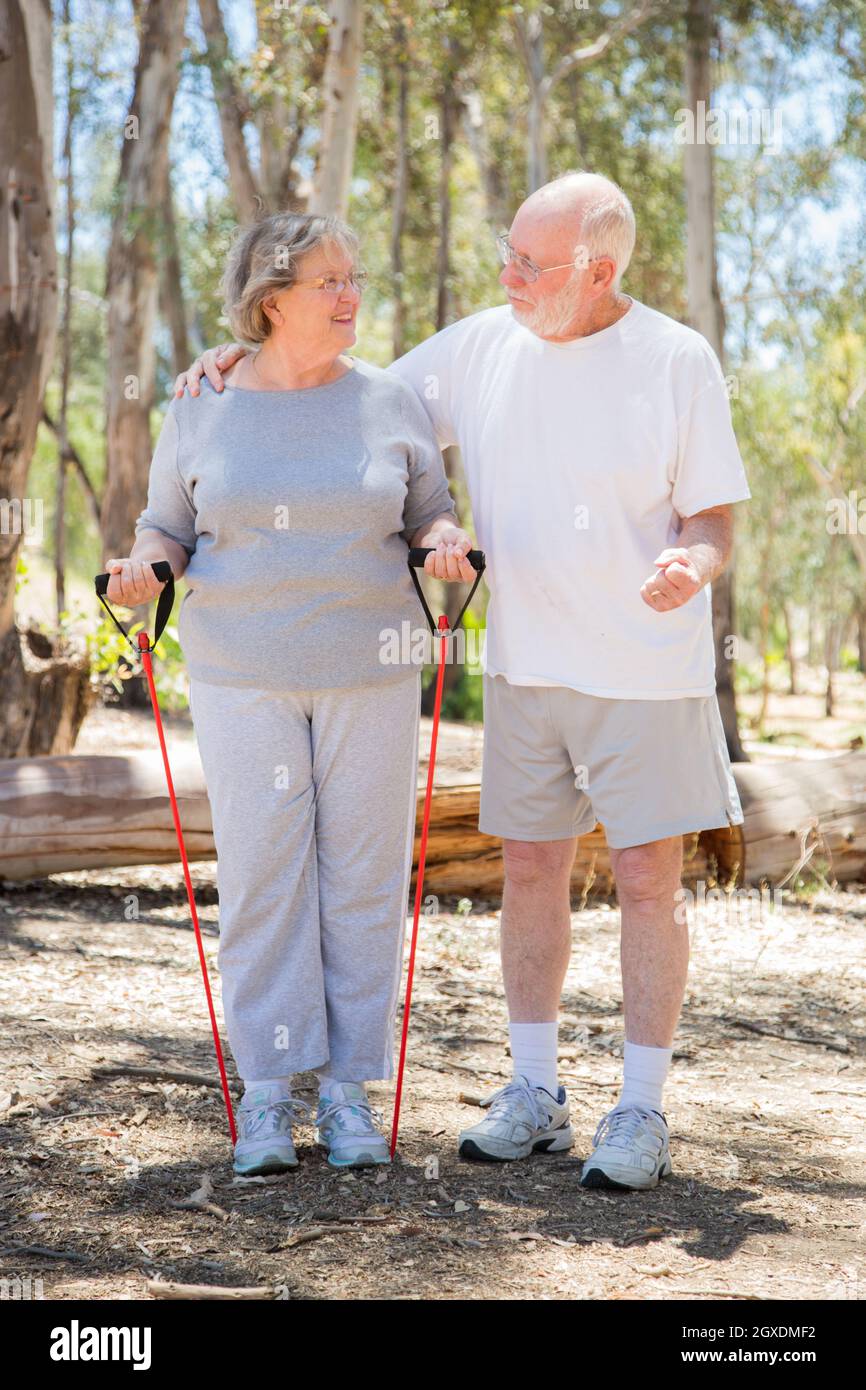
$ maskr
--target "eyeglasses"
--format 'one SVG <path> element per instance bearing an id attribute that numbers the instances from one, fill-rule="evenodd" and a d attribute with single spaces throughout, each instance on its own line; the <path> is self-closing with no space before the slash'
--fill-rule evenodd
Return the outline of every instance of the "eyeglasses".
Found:
<path id="1" fill-rule="evenodd" d="M 529 283 L 535 282 L 540 274 L 568 267 L 573 268 L 582 268 L 591 261 L 600 257 L 587 258 L 586 262 L 577 259 L 551 267 L 539 267 L 528 258 L 515 251 L 505 233 L 497 237 L 497 245 L 503 265 L 513 265 L 522 279 Z"/>
<path id="2" fill-rule="evenodd" d="M 368 271 L 356 270 L 346 277 L 326 276 L 320 276 L 312 279 L 295 281 L 293 286 L 309 286 L 330 293 L 343 293 L 347 284 L 351 284 L 361 294 L 369 280 Z"/>

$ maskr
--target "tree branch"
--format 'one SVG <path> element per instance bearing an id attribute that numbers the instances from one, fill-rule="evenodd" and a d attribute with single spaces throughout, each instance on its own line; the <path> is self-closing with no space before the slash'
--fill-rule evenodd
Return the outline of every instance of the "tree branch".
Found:
<path id="1" fill-rule="evenodd" d="M 638 4 L 627 14 L 621 16 L 610 28 L 591 44 L 578 48 L 563 56 L 543 82 L 543 87 L 545 96 L 570 72 L 576 67 L 592 62 L 599 57 L 614 43 L 631 32 L 648 19 L 656 9 L 657 0 L 639 0 Z"/>

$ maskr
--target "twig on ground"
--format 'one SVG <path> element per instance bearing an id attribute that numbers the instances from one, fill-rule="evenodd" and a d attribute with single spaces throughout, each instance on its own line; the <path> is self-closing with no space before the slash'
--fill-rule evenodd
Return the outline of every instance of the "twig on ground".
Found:
<path id="1" fill-rule="evenodd" d="M 164 1299 L 244 1301 L 249 1300 L 274 1300 L 280 1297 L 279 1286 L 235 1287 L 196 1285 L 187 1285 L 156 1280 L 147 1280 L 146 1290 L 153 1298 Z"/>
<path id="2" fill-rule="evenodd" d="M 91 1075 L 94 1079 L 127 1076 L 154 1081 L 172 1081 L 185 1084 L 221 1089 L 221 1081 L 217 1078 L 183 1070 L 144 1067 L 118 1064 L 109 1066 L 91 1068 Z M 238 1091 L 242 1091 L 242 1081 L 229 1080 L 229 1088 Z"/>

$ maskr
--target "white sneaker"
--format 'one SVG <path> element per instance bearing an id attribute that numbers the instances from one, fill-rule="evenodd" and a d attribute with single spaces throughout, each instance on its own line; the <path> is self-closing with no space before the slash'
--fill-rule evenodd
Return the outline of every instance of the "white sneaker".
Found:
<path id="1" fill-rule="evenodd" d="M 311 1108 L 306 1103 L 285 1093 L 279 1086 L 267 1085 L 246 1091 L 236 1113 L 238 1138 L 234 1148 L 234 1172 L 244 1176 L 278 1173 L 299 1165 L 292 1140 L 291 1127 L 293 1122 L 308 1117 Z"/>
<path id="2" fill-rule="evenodd" d="M 365 1088 L 361 1083 L 341 1083 L 335 1094 L 320 1094 L 316 1120 L 316 1142 L 328 1150 L 328 1164 L 337 1167 L 361 1167 L 391 1163 L 389 1142 L 376 1126 L 376 1122 L 381 1123 L 383 1117 L 371 1109 Z"/>
<path id="3" fill-rule="evenodd" d="M 475 1126 L 460 1132 L 458 1139 L 459 1153 L 462 1158 L 486 1161 L 507 1161 L 528 1157 L 533 1151 L 558 1152 L 571 1148 L 574 1142 L 569 1117 L 569 1108 L 565 1088 L 560 1086 L 556 1099 L 544 1088 L 530 1085 L 524 1077 L 519 1077 L 494 1093 L 484 1104 L 490 1112 Z"/>
<path id="4" fill-rule="evenodd" d="M 638 1107 L 616 1108 L 604 1116 L 593 1137 L 593 1153 L 584 1163 L 580 1182 L 584 1188 L 614 1188 L 640 1190 L 655 1188 L 660 1178 L 670 1175 L 672 1168 L 669 1147 L 669 1131 L 665 1117 L 655 1111 Z"/>

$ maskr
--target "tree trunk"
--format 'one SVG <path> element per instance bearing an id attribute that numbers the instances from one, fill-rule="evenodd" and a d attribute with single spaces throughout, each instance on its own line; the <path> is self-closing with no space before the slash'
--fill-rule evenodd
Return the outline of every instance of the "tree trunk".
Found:
<path id="1" fill-rule="evenodd" d="M 162 217 L 159 266 L 159 291 L 160 313 L 170 332 L 172 343 L 172 367 L 175 375 L 185 371 L 191 359 L 186 311 L 182 281 L 181 264 L 174 210 L 172 181 L 169 166 L 166 162 L 165 181 L 161 197 Z"/>
<path id="2" fill-rule="evenodd" d="M 453 144 L 458 114 L 458 108 L 449 72 L 443 85 L 440 100 L 440 133 L 441 147 L 439 189 L 439 242 L 437 256 L 437 293 L 436 326 L 437 332 L 448 324 L 450 309 L 451 239 L 451 177 L 453 165 Z M 462 605 L 464 594 L 462 585 L 443 584 L 444 611 L 452 627 Z M 443 680 L 443 699 L 461 682 L 464 667 L 454 661 L 447 663 Z M 452 485 L 457 469 L 457 450 L 449 447 L 443 454 L 443 462 L 448 481 Z M 435 697 L 435 680 L 425 690 L 422 697 L 422 713 L 432 713 Z"/>
<path id="3" fill-rule="evenodd" d="M 288 7 L 273 4 L 273 0 L 256 0 L 255 11 L 259 43 L 273 55 L 273 75 L 264 98 L 260 99 L 256 116 L 260 154 L 258 183 L 266 211 L 302 210 L 306 199 L 298 187 L 294 163 L 303 132 L 303 114 L 295 99 L 288 71 L 297 65 L 297 60 L 288 48 L 282 11 Z M 318 53 L 322 46 L 318 44 L 307 65 L 303 86 L 314 88 L 321 82 Z"/>
<path id="4" fill-rule="evenodd" d="M 545 78 L 543 21 L 538 11 L 527 14 L 519 13 L 514 20 L 514 27 L 526 74 L 529 92 L 527 119 L 527 196 L 548 181 L 548 168 L 545 126 L 545 110 L 548 88 Z"/>
<path id="5" fill-rule="evenodd" d="M 764 737 L 765 725 L 769 705 L 770 685 L 769 646 L 770 612 L 769 594 L 765 593 L 762 600 L 760 614 L 759 643 L 762 662 L 762 681 L 761 700 L 757 724 L 757 733 L 759 738 Z"/>
<path id="6" fill-rule="evenodd" d="M 363 0 L 331 0 L 329 42 L 324 78 L 324 108 L 322 117 L 320 150 L 310 207 L 310 211 L 346 217 L 354 158 L 358 107 L 363 15 Z"/>
<path id="7" fill-rule="evenodd" d="M 391 238 L 391 269 L 393 292 L 392 353 L 395 360 L 406 352 L 406 304 L 404 294 L 404 272 L 403 239 L 405 230 L 408 195 L 409 168 L 408 162 L 409 126 L 409 57 L 407 47 L 405 23 L 401 19 L 397 24 L 395 38 L 398 72 L 396 103 L 396 149 L 393 182 Z"/>
<path id="8" fill-rule="evenodd" d="M 798 693 L 796 658 L 794 648 L 794 636 L 791 604 L 783 603 L 782 608 L 786 637 L 786 656 L 789 668 L 789 694 L 795 697 Z"/>
<path id="9" fill-rule="evenodd" d="M 684 145 L 684 175 L 687 210 L 687 274 L 689 319 L 693 327 L 705 336 L 724 366 L 724 317 L 716 271 L 712 146 L 694 141 Z M 725 572 L 712 585 L 713 621 L 716 656 L 716 683 L 719 706 L 730 758 L 734 761 L 747 761 L 739 736 L 734 685 L 734 665 L 733 644 L 728 643 L 735 630 L 733 586 L 734 573 L 732 561 Z M 710 47 L 713 23 L 713 0 L 688 0 L 685 105 L 697 114 L 697 102 L 703 101 L 709 109 L 711 95 L 711 70 Z"/>
<path id="10" fill-rule="evenodd" d="M 135 522 L 145 503 L 152 447 L 149 418 L 152 401 L 155 357 L 153 339 L 157 293 L 157 243 L 160 197 L 165 186 L 171 114 L 178 80 L 184 33 L 185 5 L 172 0 L 149 0 L 143 19 L 133 99 L 124 129 L 117 203 L 108 260 L 108 329 L 106 481 L 102 507 L 102 536 L 105 558 L 126 555 L 133 539 Z"/>
<path id="11" fill-rule="evenodd" d="M 57 482 L 55 504 L 54 533 L 55 595 L 57 623 L 65 607 L 65 578 L 66 500 L 69 454 L 68 411 L 72 345 L 72 286 L 74 267 L 75 207 L 74 201 L 73 150 L 73 133 L 76 109 L 74 60 L 70 27 L 70 0 L 64 0 L 63 19 L 66 50 L 66 115 L 63 149 L 66 201 L 66 237 L 61 337 L 61 393 L 58 428 Z"/>
<path id="12" fill-rule="evenodd" d="M 0 393 L 0 498 L 3 504 L 0 531 L 0 672 L 2 676 L 2 722 L 0 726 L 0 756 L 9 758 L 54 751 L 77 734 L 90 681 L 85 657 L 56 655 L 50 640 L 40 634 L 20 634 L 15 625 L 14 604 L 17 559 L 27 523 L 40 527 L 42 500 L 24 496 L 55 341 L 57 297 L 55 236 L 53 210 L 53 90 L 51 12 L 47 0 L 0 0 L 0 63 L 3 69 L 0 97 L 0 358 L 5 366 Z M 68 715 L 58 727 L 61 706 Z"/>
<path id="13" fill-rule="evenodd" d="M 248 154 L 243 131 L 246 103 L 231 73 L 228 43 L 218 0 L 198 0 L 201 20 L 207 46 L 207 57 L 216 99 L 230 188 L 238 221 L 245 224 L 253 222 L 262 214 L 263 206 Z"/>
<path id="14" fill-rule="evenodd" d="M 494 159 L 490 149 L 485 120 L 483 99 L 479 90 L 473 89 L 463 95 L 464 115 L 464 127 L 467 139 L 478 167 L 484 191 L 486 220 L 491 231 L 496 237 L 508 228 L 513 212 L 508 206 L 501 165 Z"/>
<path id="15" fill-rule="evenodd" d="M 440 101 L 440 163 L 438 193 L 439 219 L 439 235 L 437 253 L 437 283 L 436 330 L 440 331 L 449 324 L 451 289 L 451 179 L 453 167 L 453 144 L 455 129 L 455 109 L 449 82 L 443 86 Z"/>
<path id="16" fill-rule="evenodd" d="M 830 718 L 835 715 L 835 701 L 834 674 L 838 667 L 838 659 L 840 642 L 839 625 L 838 620 L 828 615 L 825 632 L 825 660 L 827 675 L 825 691 L 825 717 Z"/>

